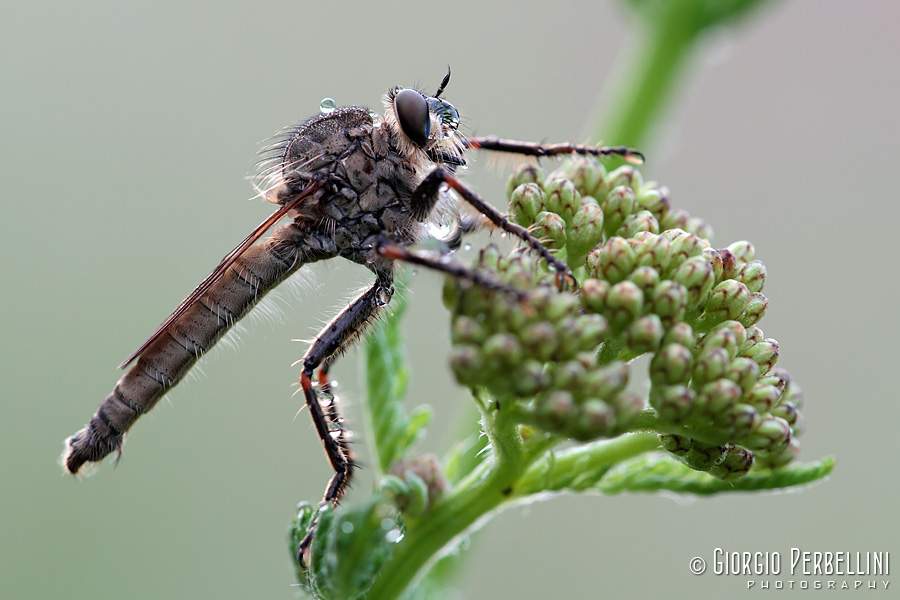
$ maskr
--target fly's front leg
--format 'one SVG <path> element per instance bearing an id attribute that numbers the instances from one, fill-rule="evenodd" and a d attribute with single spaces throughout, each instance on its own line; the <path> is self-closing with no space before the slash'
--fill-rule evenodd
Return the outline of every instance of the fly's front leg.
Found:
<path id="1" fill-rule="evenodd" d="M 538 157 L 571 154 L 587 155 L 600 157 L 617 156 L 632 164 L 643 164 L 644 156 L 640 152 L 624 146 L 614 146 L 610 147 L 582 145 L 569 143 L 548 144 L 507 140 L 493 136 L 468 138 L 465 143 L 466 147 L 495 151 L 506 152 Z"/>
<path id="2" fill-rule="evenodd" d="M 411 198 L 411 203 L 418 211 L 422 206 L 427 207 L 429 213 L 436 202 L 441 185 L 445 184 L 458 193 L 460 197 L 484 215 L 489 221 L 502 230 L 519 238 L 540 255 L 557 273 L 557 283 L 561 289 L 575 282 L 567 264 L 554 256 L 550 252 L 538 239 L 525 228 L 511 221 L 504 215 L 466 186 L 453 175 L 443 169 L 437 168 L 428 174 L 414 192 Z"/>
<path id="3" fill-rule="evenodd" d="M 349 483 L 355 465 L 342 426 L 343 420 L 334 401 L 324 407 L 313 382 L 315 371 L 319 368 L 318 381 L 320 389 L 329 393 L 327 372 L 337 355 L 360 337 L 379 309 L 388 303 L 393 292 L 393 277 L 390 271 L 376 273 L 377 278 L 375 284 L 356 298 L 319 333 L 302 360 L 303 368 L 300 379 L 300 384 L 314 424 L 334 473 L 327 486 L 322 502 L 334 504 L 340 501 Z M 313 537 L 316 523 L 314 519 L 298 548 L 298 560 L 305 564 L 304 555 Z"/>

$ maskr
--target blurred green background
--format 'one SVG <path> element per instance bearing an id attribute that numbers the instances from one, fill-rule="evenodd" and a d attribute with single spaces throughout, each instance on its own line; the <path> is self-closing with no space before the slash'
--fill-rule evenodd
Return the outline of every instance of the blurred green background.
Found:
<path id="1" fill-rule="evenodd" d="M 469 133 L 529 140 L 584 140 L 599 89 L 610 93 L 616 61 L 636 43 L 629 17 L 614 3 L 457 2 L 449 3 L 157 2 L 143 6 L 114 2 L 4 2 L 0 25 L 3 306 L 0 520 L 0 595 L 4 598 L 292 598 L 297 594 L 284 535 L 297 500 L 318 500 L 330 472 L 317 438 L 290 386 L 299 373 L 290 366 L 305 350 L 291 338 L 308 338 L 368 276 L 362 267 L 336 262 L 314 269 L 314 283 L 297 297 L 283 294 L 283 320 L 250 325 L 240 339 L 240 352 L 222 349 L 201 364 L 205 375 L 180 386 L 133 430 L 118 468 L 109 461 L 87 482 L 63 477 L 55 462 L 64 438 L 82 426 L 119 377 L 115 367 L 270 209 L 245 181 L 262 139 L 317 112 L 322 97 L 378 108 L 388 86 L 418 84 L 433 92 L 450 62 L 454 76 L 445 95 L 459 109 Z M 710 560 L 716 546 L 732 551 L 897 551 L 897 337 L 896 163 L 900 149 L 897 2 L 777 1 L 735 30 L 716 32 L 698 50 L 681 92 L 649 146 L 645 174 L 670 186 L 674 204 L 713 223 L 717 246 L 749 238 L 768 268 L 769 313 L 760 326 L 782 344 L 782 360 L 808 396 L 802 461 L 833 453 L 841 459 L 830 481 L 800 491 L 673 501 L 662 496 L 565 497 L 500 515 L 475 537 L 454 597 L 693 597 L 744 591 L 747 577 L 691 576 L 687 564 L 694 555 Z M 432 403 L 437 415 L 423 448 L 442 452 L 469 406 L 447 370 L 448 319 L 439 302 L 441 278 L 422 272 L 413 279 L 407 324 L 413 376 L 408 403 Z M 357 357 L 353 351 L 335 370 L 363 465 L 368 463 L 360 420 Z M 479 191 L 500 205 L 509 167 L 480 158 L 466 177 Z"/>

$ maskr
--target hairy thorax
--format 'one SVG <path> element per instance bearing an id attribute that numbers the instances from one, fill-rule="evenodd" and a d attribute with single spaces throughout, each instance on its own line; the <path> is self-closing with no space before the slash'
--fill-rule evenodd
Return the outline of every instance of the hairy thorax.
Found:
<path id="1" fill-rule="evenodd" d="M 296 223 L 313 236 L 309 241 L 316 252 L 344 257 L 358 263 L 370 264 L 377 259 L 371 251 L 378 236 L 386 234 L 407 246 L 420 238 L 423 224 L 412 216 L 410 197 L 432 164 L 425 156 L 416 152 L 408 154 L 399 149 L 393 141 L 396 135 L 389 123 L 380 120 L 376 123 L 366 109 L 352 106 L 317 116 L 304 123 L 284 145 L 280 182 L 266 197 L 279 205 L 288 202 L 318 174 L 326 176 L 325 188 L 302 204 L 296 216 Z"/>

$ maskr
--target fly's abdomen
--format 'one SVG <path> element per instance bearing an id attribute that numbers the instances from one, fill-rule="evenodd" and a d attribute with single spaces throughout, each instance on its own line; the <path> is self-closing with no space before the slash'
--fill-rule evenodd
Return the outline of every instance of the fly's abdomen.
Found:
<path id="1" fill-rule="evenodd" d="M 139 356 L 135 365 L 121 377 L 111 392 L 101 404 L 87 426 L 66 440 L 66 446 L 62 459 L 64 469 L 73 474 L 78 473 L 85 463 L 98 461 L 114 451 L 121 452 L 125 434 L 141 414 L 150 410 L 169 389 L 178 383 L 203 354 L 215 344 L 232 325 L 249 312 L 266 293 L 306 262 L 320 258 L 307 247 L 302 230 L 295 223 L 280 228 L 264 243 L 248 249 L 234 261 L 206 292 L 165 328 Z"/>

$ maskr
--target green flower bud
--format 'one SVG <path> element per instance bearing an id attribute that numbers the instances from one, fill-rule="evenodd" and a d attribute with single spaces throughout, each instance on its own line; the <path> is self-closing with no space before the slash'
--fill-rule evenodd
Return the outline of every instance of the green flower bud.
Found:
<path id="1" fill-rule="evenodd" d="M 725 457 L 720 463 L 709 470 L 710 474 L 724 481 L 733 481 L 742 477 L 748 473 L 753 465 L 755 457 L 753 453 L 746 449 L 738 446 L 730 446 Z"/>
<path id="2" fill-rule="evenodd" d="M 543 170 L 534 163 L 527 162 L 519 165 L 510 177 L 507 184 L 507 198 L 511 198 L 514 190 L 521 185 L 529 183 L 534 183 L 542 186 L 545 178 Z"/>
<path id="3" fill-rule="evenodd" d="M 606 403 L 597 399 L 591 399 L 584 403 L 574 424 L 573 428 L 569 430 L 570 436 L 579 441 L 589 441 L 601 437 L 606 437 L 612 434 L 616 419 L 615 411 Z"/>
<path id="4" fill-rule="evenodd" d="M 759 378 L 758 383 L 760 385 L 773 385 L 782 395 L 790 380 L 790 376 L 785 370 L 778 368 L 774 368 L 766 375 Z"/>
<path id="5" fill-rule="evenodd" d="M 662 448 L 670 453 L 681 456 L 685 455 L 691 449 L 692 443 L 691 438 L 673 434 L 661 434 L 659 437 Z"/>
<path id="6" fill-rule="evenodd" d="M 696 235 L 677 229 L 669 229 L 660 234 L 669 239 L 671 243 L 670 255 L 671 253 L 670 265 L 675 266 L 683 262 L 692 257 L 702 256 L 707 243 Z"/>
<path id="7" fill-rule="evenodd" d="M 633 321 L 625 330 L 625 338 L 626 344 L 633 353 L 637 354 L 641 354 L 654 351 L 659 347 L 665 332 L 660 318 L 656 314 L 651 314 Z"/>
<path id="8" fill-rule="evenodd" d="M 633 238 L 630 238 L 630 242 L 634 251 L 637 266 L 649 266 L 661 273 L 665 271 L 670 262 L 671 254 L 671 243 L 668 238 L 648 232 L 640 232 L 635 234 Z"/>
<path id="9" fill-rule="evenodd" d="M 703 239 L 711 240 L 713 236 L 713 230 L 710 224 L 702 218 L 696 217 L 690 217 L 685 225 L 684 229 L 689 232 L 694 234 Z"/>
<path id="10" fill-rule="evenodd" d="M 797 457 L 800 451 L 800 444 L 798 440 L 792 437 L 790 443 L 781 451 L 775 454 L 771 454 L 762 456 L 759 461 L 760 465 L 772 469 L 778 469 L 786 466 Z"/>
<path id="11" fill-rule="evenodd" d="M 566 220 L 572 217 L 581 205 L 581 195 L 576 189 L 573 183 L 567 179 L 561 178 L 556 178 L 545 181 L 543 186 L 545 194 L 544 200 L 547 210 L 556 213 Z"/>
<path id="12" fill-rule="evenodd" d="M 743 440 L 743 445 L 752 450 L 757 450 L 771 455 L 779 453 L 787 447 L 791 440 L 792 435 L 790 427 L 787 422 L 780 418 L 776 417 L 768 417 L 762 419 L 755 429 Z"/>
<path id="13" fill-rule="evenodd" d="M 558 336 L 556 330 L 550 322 L 545 321 L 541 321 L 527 326 L 523 330 L 520 338 L 527 352 L 527 355 L 543 363 L 551 360 L 558 346 Z"/>
<path id="14" fill-rule="evenodd" d="M 752 326 L 760 321 L 766 314 L 768 306 L 768 300 L 762 293 L 752 293 L 749 298 L 746 306 L 739 319 L 740 322 L 746 327 Z"/>
<path id="15" fill-rule="evenodd" d="M 653 385 L 650 394 L 650 403 L 656 410 L 660 418 L 667 423 L 680 424 L 689 419 L 695 412 L 696 391 L 684 385 L 675 385 L 661 386 Z"/>
<path id="16" fill-rule="evenodd" d="M 476 320 L 463 314 L 454 319 L 451 334 L 451 339 L 453 344 L 462 344 L 479 345 L 487 338 L 487 333 L 484 327 Z"/>
<path id="17" fill-rule="evenodd" d="M 713 268 L 716 283 L 723 281 L 724 267 L 723 260 L 719 250 L 711 248 L 704 248 L 703 255 Z"/>
<path id="18" fill-rule="evenodd" d="M 777 362 L 780 350 L 779 346 L 776 340 L 770 338 L 755 344 L 743 353 L 743 355 L 755 361 L 760 367 L 760 372 L 765 375 Z"/>
<path id="19" fill-rule="evenodd" d="M 571 336 L 577 341 L 577 349 L 584 352 L 590 352 L 595 350 L 607 338 L 609 331 L 609 325 L 607 320 L 603 315 L 597 314 L 588 314 L 580 316 L 577 320 L 577 324 L 574 330 L 570 332 Z M 594 354 L 587 354 L 593 358 Z"/>
<path id="20" fill-rule="evenodd" d="M 623 165 L 608 173 L 600 190 L 600 193 L 594 197 L 599 198 L 610 193 L 616 188 L 622 186 L 628 187 L 634 190 L 640 189 L 643 185 L 643 181 L 641 173 L 633 167 L 628 165 Z"/>
<path id="21" fill-rule="evenodd" d="M 704 336 L 698 346 L 703 349 L 715 346 L 725 349 L 728 353 L 730 359 L 734 359 L 737 355 L 746 338 L 746 330 L 738 321 L 725 321 Z"/>
<path id="22" fill-rule="evenodd" d="M 557 321 L 567 316 L 572 316 L 577 315 L 580 302 L 578 297 L 575 294 L 567 292 L 554 293 L 550 296 L 550 300 L 539 312 L 548 320 L 553 321 Z M 565 335 L 569 332 L 561 332 L 561 335 Z"/>
<path id="23" fill-rule="evenodd" d="M 716 252 L 721 260 L 723 265 L 723 272 L 720 281 L 726 279 L 730 279 L 734 277 L 740 264 L 732 251 L 726 248 L 727 249 L 718 249 Z"/>
<path id="24" fill-rule="evenodd" d="M 734 255 L 739 263 L 747 263 L 753 261 L 755 258 L 755 248 L 749 241 L 739 241 L 728 246 L 728 248 Z"/>
<path id="25" fill-rule="evenodd" d="M 482 348 L 482 357 L 489 367 L 507 367 L 516 365 L 523 359 L 524 353 L 518 338 L 508 333 L 498 333 L 489 337 L 485 342 Z"/>
<path id="26" fill-rule="evenodd" d="M 633 282 L 647 295 L 652 293 L 660 280 L 658 272 L 650 267 L 645 266 L 641 267 L 636 267 L 627 278 Z"/>
<path id="27" fill-rule="evenodd" d="M 536 217 L 533 224 L 528 230 L 549 249 L 554 250 L 558 250 L 565 247 L 567 238 L 566 229 L 566 223 L 560 215 L 555 212 L 541 211 Z"/>
<path id="28" fill-rule="evenodd" d="M 585 373 L 582 383 L 584 395 L 605 399 L 610 398 L 616 394 L 622 392 L 627 385 L 630 371 L 627 364 L 621 361 L 614 361 Z"/>
<path id="29" fill-rule="evenodd" d="M 747 286 L 748 290 L 752 293 L 761 292 L 764 286 L 767 274 L 765 266 L 761 261 L 755 260 L 751 262 L 743 264 L 737 273 L 736 278 Z"/>
<path id="30" fill-rule="evenodd" d="M 469 345 L 456 345 L 452 350 L 450 360 L 451 368 L 458 382 L 463 385 L 471 387 L 479 384 L 482 365 L 482 357 L 477 347 Z"/>
<path id="31" fill-rule="evenodd" d="M 718 379 L 724 376 L 731 363 L 731 358 L 726 350 L 723 348 L 711 346 L 699 353 L 693 365 L 692 372 L 692 382 L 695 387 L 701 386 Z"/>
<path id="32" fill-rule="evenodd" d="M 789 425 L 793 426 L 797 421 L 800 415 L 799 410 L 793 403 L 782 399 L 780 403 L 771 410 L 772 416 L 778 417 L 784 419 Z"/>
<path id="33" fill-rule="evenodd" d="M 567 241 L 567 257 L 571 264 L 577 264 L 593 248 L 602 241 L 604 215 L 598 204 L 591 198 L 587 203 L 583 197 L 581 205 L 572 218 L 568 220 Z"/>
<path id="34" fill-rule="evenodd" d="M 672 229 L 686 230 L 690 217 L 688 212 L 682 209 L 672 208 L 663 216 L 659 223 L 661 230 L 674 230 Z"/>
<path id="35" fill-rule="evenodd" d="M 548 427 L 554 430 L 558 430 L 571 422 L 579 412 L 574 399 L 571 393 L 559 390 L 556 390 L 549 393 L 540 395 L 536 398 L 535 413 L 542 427 Z"/>
<path id="36" fill-rule="evenodd" d="M 687 289 L 688 295 L 687 304 L 688 310 L 695 310 L 706 304 L 715 279 L 712 267 L 702 256 L 695 256 L 682 263 L 671 275 L 672 280 L 682 285 Z"/>
<path id="37" fill-rule="evenodd" d="M 688 348 L 693 348 L 696 343 L 695 337 L 692 329 L 689 324 L 683 322 L 679 322 L 670 327 L 665 336 L 663 342 L 664 345 L 674 343 L 682 345 Z"/>
<path id="38" fill-rule="evenodd" d="M 562 169 L 563 175 L 571 181 L 582 196 L 589 196 L 596 197 L 604 182 L 607 172 L 604 166 L 596 160 L 591 157 L 585 157 L 572 160 L 565 164 Z"/>
<path id="39" fill-rule="evenodd" d="M 544 192 L 538 183 L 527 183 L 518 186 L 512 192 L 509 205 L 515 221 L 519 224 L 526 227 L 533 223 L 537 214 L 545 210 Z"/>
<path id="40" fill-rule="evenodd" d="M 636 191 L 636 200 L 637 208 L 641 210 L 646 210 L 652 213 L 657 220 L 661 219 L 668 211 L 671 205 L 668 188 L 660 185 L 654 182 L 649 182 Z"/>
<path id="41" fill-rule="evenodd" d="M 604 280 L 591 278 L 584 281 L 582 285 L 580 297 L 583 307 L 587 310 L 601 313 L 605 310 L 606 300 L 610 286 L 610 284 Z"/>
<path id="42" fill-rule="evenodd" d="M 609 237 L 613 236 L 618 229 L 622 226 L 627 216 L 635 212 L 636 204 L 634 192 L 632 188 L 624 186 L 619 186 L 612 189 L 607 196 L 605 200 L 601 205 L 604 215 L 604 232 Z"/>
<path id="43" fill-rule="evenodd" d="M 627 241 L 623 238 L 619 237 L 611 237 L 604 246 L 600 255 L 598 265 L 599 269 L 598 278 L 603 278 L 612 283 L 617 283 L 627 278 L 631 273 L 635 266 L 635 258 L 634 253 Z"/>
<path id="44" fill-rule="evenodd" d="M 729 437 L 735 440 L 742 440 L 748 435 L 759 425 L 761 418 L 759 414 L 754 407 L 748 404 L 737 403 L 731 411 L 728 426 Z"/>
<path id="45" fill-rule="evenodd" d="M 718 379 L 704 385 L 698 390 L 697 399 L 698 406 L 702 406 L 705 413 L 713 416 L 726 415 L 730 414 L 733 408 L 741 397 L 742 391 L 738 385 L 731 381 L 726 379 Z"/>
<path id="46" fill-rule="evenodd" d="M 489 244 L 480 250 L 478 260 L 478 266 L 494 271 L 500 270 L 500 266 L 503 258 L 499 248 L 493 244 Z"/>
<path id="47" fill-rule="evenodd" d="M 544 369 L 544 364 L 536 360 L 531 359 L 523 361 L 516 369 L 515 374 L 511 381 L 515 395 L 521 397 L 530 397 L 535 395 L 548 384 L 549 378 Z"/>
<path id="48" fill-rule="evenodd" d="M 691 449 L 683 455 L 683 460 L 687 466 L 699 471 L 708 471 L 723 461 L 727 455 L 728 449 L 728 445 L 709 445 L 693 440 L 691 445 Z"/>
<path id="49" fill-rule="evenodd" d="M 802 408 L 805 400 L 803 392 L 800 386 L 795 381 L 790 380 L 787 385 L 783 394 L 783 402 L 790 402 L 795 405 L 798 409 Z"/>
<path id="50" fill-rule="evenodd" d="M 738 357 L 732 361 L 727 371 L 723 376 L 738 384 L 745 394 L 750 392 L 756 383 L 759 376 L 759 366 L 751 359 L 744 357 Z"/>
<path id="51" fill-rule="evenodd" d="M 745 342 L 742 345 L 740 351 L 742 355 L 748 351 L 751 347 L 765 338 L 763 331 L 756 326 L 751 326 L 746 328 L 747 337 Z"/>
<path id="52" fill-rule="evenodd" d="M 433 454 L 419 454 L 407 459 L 399 461 L 391 467 L 390 474 L 395 476 L 410 484 L 411 489 L 415 494 L 405 498 L 405 507 L 403 499 L 397 503 L 399 508 L 412 516 L 421 516 L 443 496 L 449 487 L 449 482 L 444 474 L 443 467 L 438 457 Z M 410 510 L 414 506 L 420 510 Z"/>
<path id="53" fill-rule="evenodd" d="M 626 217 L 615 234 L 627 238 L 632 237 L 640 232 L 648 232 L 656 234 L 659 233 L 659 225 L 656 219 L 652 213 L 646 210 L 642 210 L 631 214 Z"/>
<path id="54" fill-rule="evenodd" d="M 705 308 L 704 323 L 708 325 L 717 324 L 727 320 L 734 320 L 741 316 L 751 296 L 744 284 L 734 280 L 725 280 L 713 289 Z"/>
<path id="55" fill-rule="evenodd" d="M 780 390 L 774 385 L 760 385 L 758 384 L 746 395 L 744 401 L 748 404 L 752 405 L 758 412 L 765 413 L 777 405 L 780 401 L 782 394 Z"/>
<path id="56" fill-rule="evenodd" d="M 680 321 L 684 317 L 688 293 L 686 288 L 679 283 L 669 280 L 664 280 L 654 287 L 650 296 L 650 310 L 657 315 L 668 322 Z"/>
<path id="57" fill-rule="evenodd" d="M 633 282 L 626 280 L 615 284 L 610 288 L 607 298 L 608 319 L 614 328 L 622 328 L 641 315 L 643 304 L 643 293 Z"/>
<path id="58" fill-rule="evenodd" d="M 576 393 L 580 387 L 587 371 L 583 364 L 575 360 L 571 360 L 556 365 L 552 372 L 552 385 L 554 389 L 564 389 L 571 390 Z"/>
<path id="59" fill-rule="evenodd" d="M 694 357 L 688 348 L 680 344 L 672 343 L 664 346 L 652 357 L 649 369 L 651 381 L 654 385 L 660 385 L 683 384 L 688 382 L 691 376 L 691 370 Z M 755 369 L 756 364 L 750 361 Z"/>

